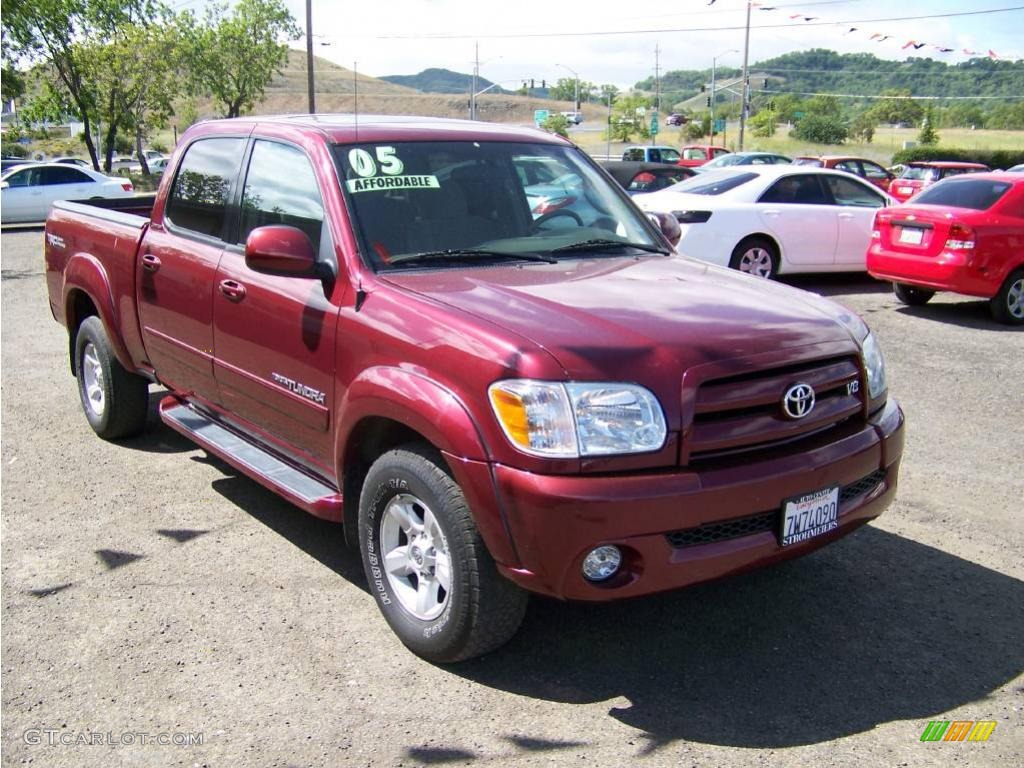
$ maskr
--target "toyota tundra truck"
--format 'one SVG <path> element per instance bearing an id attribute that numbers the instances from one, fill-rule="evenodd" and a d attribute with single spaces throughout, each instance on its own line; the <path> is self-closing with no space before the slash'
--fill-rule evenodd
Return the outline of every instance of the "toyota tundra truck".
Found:
<path id="1" fill-rule="evenodd" d="M 806 554 L 855 530 L 881 513 L 894 497 L 904 440 L 904 414 L 887 392 L 884 358 L 875 337 L 857 315 L 821 297 L 678 256 L 669 241 L 680 233 L 673 215 L 646 216 L 593 161 L 569 142 L 537 130 L 441 119 L 319 115 L 210 121 L 185 133 L 154 197 L 94 204 L 56 202 L 44 229 L 46 274 L 51 314 L 68 329 L 68 358 L 86 418 L 101 439 L 123 439 L 145 428 L 150 384 L 166 388 L 158 410 L 163 423 L 308 513 L 344 524 L 346 540 L 360 551 L 369 587 L 385 619 L 408 649 L 434 662 L 454 662 L 492 651 L 516 633 L 530 592 L 571 600 L 606 601 L 672 590 Z M 554 170 L 566 189 L 558 205 L 537 206 L 529 190 L 538 162 Z"/>

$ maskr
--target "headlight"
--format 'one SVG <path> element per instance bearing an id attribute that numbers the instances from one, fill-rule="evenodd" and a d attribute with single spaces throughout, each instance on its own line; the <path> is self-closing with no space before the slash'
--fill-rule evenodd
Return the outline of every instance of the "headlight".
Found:
<path id="1" fill-rule="evenodd" d="M 529 454 L 557 458 L 638 453 L 658 450 L 663 446 L 667 431 L 662 408 L 652 393 L 640 386 L 615 383 L 563 383 L 519 379 L 496 382 L 488 390 L 493 410 L 507 437 L 517 448 Z"/>
<path id="2" fill-rule="evenodd" d="M 886 374 L 884 357 L 880 347 L 873 333 L 868 333 L 862 344 L 862 353 L 867 375 L 869 396 L 872 400 L 880 396 L 886 389 Z"/>

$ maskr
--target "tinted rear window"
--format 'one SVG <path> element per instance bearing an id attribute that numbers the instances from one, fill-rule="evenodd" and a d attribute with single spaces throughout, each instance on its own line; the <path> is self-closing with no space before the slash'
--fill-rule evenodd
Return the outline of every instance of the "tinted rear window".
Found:
<path id="1" fill-rule="evenodd" d="M 682 182 L 672 187 L 673 191 L 703 195 L 719 195 L 736 188 L 758 177 L 756 173 L 720 173 L 708 172 Z"/>
<path id="2" fill-rule="evenodd" d="M 987 210 L 1013 186 L 1007 182 L 978 179 L 958 178 L 929 187 L 914 200 L 915 204 L 940 205 L 978 210 Z"/>

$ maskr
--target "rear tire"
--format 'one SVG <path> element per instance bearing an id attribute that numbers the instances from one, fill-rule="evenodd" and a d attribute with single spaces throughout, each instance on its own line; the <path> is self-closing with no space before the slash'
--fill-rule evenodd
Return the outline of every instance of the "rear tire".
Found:
<path id="1" fill-rule="evenodd" d="M 730 268 L 755 276 L 767 279 L 774 279 L 778 276 L 779 264 L 779 257 L 776 246 L 771 242 L 763 238 L 751 237 L 740 242 L 733 251 L 729 264 Z"/>
<path id="2" fill-rule="evenodd" d="M 90 425 L 99 437 L 110 440 L 131 436 L 141 431 L 146 423 L 148 412 L 148 380 L 127 371 L 119 362 L 114 354 L 101 320 L 95 316 L 89 316 L 80 325 L 75 341 L 75 369 L 82 406 Z"/>
<path id="3" fill-rule="evenodd" d="M 1002 285 L 999 291 L 990 301 L 990 308 L 993 318 L 1000 323 L 1015 325 L 1024 324 L 1024 268 L 1016 270 L 1009 275 Z"/>
<path id="4" fill-rule="evenodd" d="M 893 282 L 893 287 L 894 293 L 897 299 L 904 304 L 911 306 L 922 306 L 928 303 L 935 294 L 935 291 L 920 288 L 900 283 Z"/>
<path id="5" fill-rule="evenodd" d="M 390 627 L 410 650 L 433 663 L 453 663 L 481 655 L 504 645 L 517 631 L 525 614 L 527 594 L 500 574 L 475 525 L 463 493 L 447 471 L 439 454 L 426 445 L 410 444 L 383 454 L 371 467 L 364 482 L 359 507 L 359 541 L 369 588 Z"/>

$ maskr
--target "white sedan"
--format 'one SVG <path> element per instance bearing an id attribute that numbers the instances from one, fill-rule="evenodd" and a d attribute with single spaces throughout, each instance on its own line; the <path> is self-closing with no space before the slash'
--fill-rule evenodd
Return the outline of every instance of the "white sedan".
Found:
<path id="1" fill-rule="evenodd" d="M 712 170 L 655 193 L 636 195 L 633 199 L 644 211 L 674 214 L 683 232 L 677 250 L 685 255 L 769 279 L 783 273 L 863 271 L 876 210 L 896 202 L 872 185 L 844 172 L 803 166 L 765 165 Z"/>
<path id="2" fill-rule="evenodd" d="M 39 163 L 11 168 L 0 176 L 0 222 L 7 224 L 45 221 L 52 202 L 59 200 L 129 197 L 134 195 L 133 184 L 127 179 L 111 178 L 91 169 L 60 163 Z"/>

